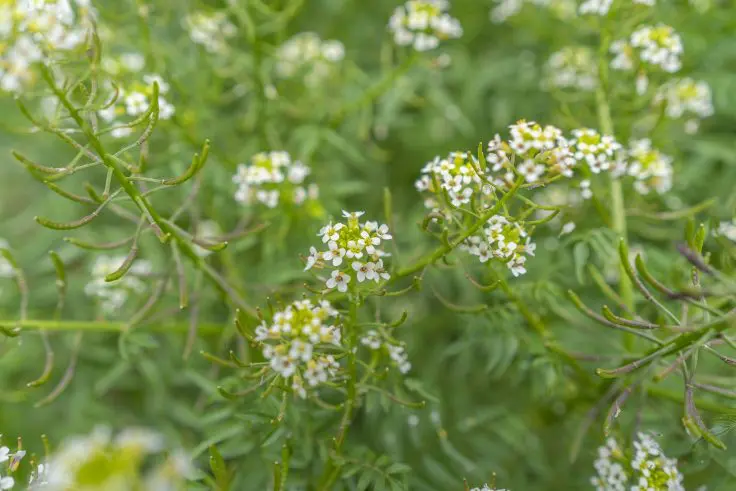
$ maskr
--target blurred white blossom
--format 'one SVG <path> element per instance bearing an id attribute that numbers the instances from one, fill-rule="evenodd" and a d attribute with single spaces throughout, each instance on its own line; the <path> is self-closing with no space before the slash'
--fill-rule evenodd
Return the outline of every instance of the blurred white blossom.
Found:
<path id="1" fill-rule="evenodd" d="M 303 32 L 297 34 L 282 44 L 277 51 L 276 60 L 276 74 L 283 78 L 299 77 L 307 86 L 316 87 L 333 73 L 344 57 L 345 53 L 343 44 L 336 40 L 323 40 L 314 32 Z"/>
<path id="2" fill-rule="evenodd" d="M 411 46 L 417 51 L 428 51 L 437 48 L 442 40 L 461 38 L 463 31 L 460 22 L 448 13 L 449 4 L 448 0 L 409 0 L 403 5 L 396 8 L 391 17 L 388 24 L 389 30 L 393 35 L 394 41 L 398 46 Z"/>

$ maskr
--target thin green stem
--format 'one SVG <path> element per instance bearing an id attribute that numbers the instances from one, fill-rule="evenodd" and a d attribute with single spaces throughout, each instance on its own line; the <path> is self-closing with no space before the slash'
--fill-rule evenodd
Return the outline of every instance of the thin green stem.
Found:
<path id="1" fill-rule="evenodd" d="M 596 109 L 601 133 L 607 135 L 614 136 L 614 129 L 607 92 L 608 88 L 608 72 L 607 57 L 610 41 L 608 33 L 604 32 L 601 37 L 601 42 L 599 54 L 599 85 L 596 91 Z M 611 200 L 611 215 L 612 228 L 628 248 L 627 226 L 623 190 L 620 179 L 612 176 L 610 184 Z M 622 263 L 619 274 L 619 293 L 627 310 L 634 312 L 634 303 L 633 286 L 626 273 Z M 633 351 L 633 339 L 629 334 L 624 334 L 624 344 L 628 351 Z"/>
<path id="2" fill-rule="evenodd" d="M 111 332 L 124 332 L 128 327 L 128 323 L 124 322 L 102 321 L 49 320 L 29 319 L 20 321 L 16 320 L 0 320 L 0 326 L 16 326 L 22 329 L 37 330 L 44 330 L 52 332 L 80 331 Z M 168 323 L 164 324 L 152 324 L 148 327 L 151 331 L 160 332 L 186 332 L 189 328 L 188 323 Z M 228 327 L 224 325 L 211 323 L 212 324 L 204 324 L 199 326 L 199 332 L 204 332 L 210 334 L 220 333 Z"/>

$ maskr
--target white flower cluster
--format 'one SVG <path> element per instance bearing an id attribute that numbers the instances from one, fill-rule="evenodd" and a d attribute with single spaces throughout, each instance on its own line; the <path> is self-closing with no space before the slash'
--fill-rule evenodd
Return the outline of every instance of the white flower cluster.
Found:
<path id="1" fill-rule="evenodd" d="M 555 13 L 561 18 L 568 18 L 574 15 L 577 7 L 576 0 L 495 0 L 495 4 L 490 13 L 490 18 L 493 23 L 503 23 L 509 18 L 515 16 L 520 13 L 524 5 L 528 4 L 537 7 L 543 7 Z"/>
<path id="2" fill-rule="evenodd" d="M 154 81 L 159 87 L 158 103 L 160 120 L 167 120 L 174 116 L 175 108 L 165 97 L 169 90 L 169 85 L 160 75 L 148 74 L 142 76 L 142 82 L 137 81 L 119 89 L 116 100 L 111 101 L 106 107 L 98 112 L 99 117 L 112 127 L 111 135 L 115 138 L 123 138 L 132 134 L 133 128 L 120 121 L 120 117 L 128 116 L 135 118 L 140 116 L 148 111 L 152 103 Z M 131 58 L 130 63 L 136 63 Z"/>
<path id="3" fill-rule="evenodd" d="M 635 453 L 631 464 L 634 471 L 634 481 L 630 491 L 647 491 L 651 489 L 665 489 L 669 491 L 685 491 L 682 481 L 683 477 L 677 469 L 677 461 L 666 457 L 658 443 L 649 434 L 637 433 L 638 441 L 634 442 Z"/>
<path id="4" fill-rule="evenodd" d="M 415 186 L 418 191 L 436 193 L 441 189 L 446 192 L 453 207 L 459 207 L 469 203 L 479 189 L 484 196 L 490 194 L 492 189 L 490 185 L 484 183 L 477 170 L 480 170 L 477 158 L 469 152 L 452 152 L 445 158 L 437 157 L 422 168 L 420 178 L 415 182 Z M 476 195 L 476 199 L 480 198 Z"/>
<path id="5" fill-rule="evenodd" d="M 91 13 L 89 0 L 17 0 L 8 2 L 0 2 L 0 90 L 9 92 L 18 93 L 35 79 L 33 64 L 47 62 L 53 57 L 54 52 L 67 51 L 77 48 L 85 41 L 86 29 L 85 21 Z"/>
<path id="6" fill-rule="evenodd" d="M 459 248 L 477 257 L 482 264 L 491 259 L 495 258 L 505 263 L 514 276 L 517 277 L 526 273 L 525 264 L 528 256 L 533 256 L 536 249 L 536 244 L 532 242 L 528 234 L 519 223 L 509 221 L 505 216 L 495 215 L 488 220 L 480 234 L 471 236 Z"/>
<path id="7" fill-rule="evenodd" d="M 222 53 L 228 50 L 227 40 L 235 35 L 237 31 L 235 26 L 229 21 L 226 13 L 221 11 L 210 13 L 200 11 L 187 15 L 183 21 L 183 26 L 187 30 L 192 41 L 197 44 L 202 45 L 209 53 Z"/>
<path id="8" fill-rule="evenodd" d="M 492 489 L 488 484 L 484 484 L 482 487 L 478 487 L 472 488 L 468 491 L 510 491 L 505 489 L 500 489 L 493 487 Z"/>
<path id="9" fill-rule="evenodd" d="M 178 489 L 192 473 L 191 463 L 182 453 L 174 452 L 158 465 L 151 465 L 150 459 L 159 455 L 165 450 L 163 437 L 151 429 L 133 428 L 126 429 L 114 436 L 108 428 L 98 427 L 91 434 L 72 438 L 63 443 L 35 475 L 31 488 L 51 491 L 115 489 Z"/>
<path id="10" fill-rule="evenodd" d="M 681 67 L 680 57 L 683 52 L 682 40 L 672 27 L 662 24 L 654 26 L 643 26 L 633 32 L 628 41 L 619 40 L 612 43 L 610 50 L 614 57 L 611 63 L 611 67 L 617 70 L 633 70 L 638 62 L 651 66 L 657 67 L 668 73 L 673 73 L 679 71 Z"/>
<path id="11" fill-rule="evenodd" d="M 598 83 L 598 72 L 595 58 L 591 50 L 586 47 L 566 47 L 552 54 L 545 66 L 545 86 L 563 89 L 571 89 L 583 91 L 591 91 L 595 89 Z"/>
<path id="12" fill-rule="evenodd" d="M 340 325 L 335 323 L 340 316 L 329 302 L 323 300 L 316 305 L 305 299 L 291 304 L 281 311 L 274 313 L 271 324 L 263 322 L 255 330 L 255 339 L 262 343 L 264 357 L 269 361 L 271 369 L 285 379 L 291 378 L 292 389 L 301 397 L 305 398 L 307 394 L 304 381 L 312 388 L 334 379 L 339 369 L 339 365 L 332 354 L 327 353 L 324 348 L 330 345 L 341 348 L 341 336 Z"/>
<path id="13" fill-rule="evenodd" d="M 594 464 L 597 475 L 591 478 L 591 482 L 597 491 L 648 491 L 653 490 L 684 491 L 683 478 L 677 469 L 676 460 L 667 458 L 663 453 L 661 448 L 651 436 L 643 433 L 637 433 L 637 439 L 634 443 L 634 459 L 628 460 L 615 439 L 609 438 L 604 445 L 598 449 L 598 458 Z"/>
<path id="14" fill-rule="evenodd" d="M 670 190 L 672 186 L 672 178 L 673 172 L 672 161 L 672 157 L 668 156 L 653 148 L 650 139 L 633 140 L 627 151 L 627 174 L 635 178 L 634 188 L 641 194 L 648 194 L 653 188 L 657 193 L 662 194 Z"/>
<path id="15" fill-rule="evenodd" d="M 8 490 L 13 489 L 15 485 L 15 481 L 13 477 L 9 476 L 3 476 L 0 471 L 0 490 L 4 491 Z M 16 459 L 19 458 L 15 456 L 19 453 L 13 454 L 7 446 L 0 446 L 0 464 L 6 463 L 11 459 Z M 20 457 L 21 459 L 25 453 L 24 451 Z"/>
<path id="16" fill-rule="evenodd" d="M 604 445 L 598 448 L 598 457 L 594 464 L 597 475 L 591 478 L 591 484 L 595 487 L 596 491 L 626 491 L 626 487 L 629 477 L 623 464 L 621 463 L 625 461 L 624 455 L 615 439 L 609 438 Z"/>
<path id="17" fill-rule="evenodd" d="M 137 73 L 143 70 L 145 66 L 145 58 L 142 54 L 135 52 L 127 52 L 115 57 L 103 57 L 101 61 L 103 69 L 109 74 L 114 76 L 118 76 Z"/>
<path id="18" fill-rule="evenodd" d="M 428 51 L 437 48 L 440 42 L 449 39 L 456 39 L 462 36 L 463 30 L 459 21 L 451 16 L 447 11 L 449 7 L 447 0 L 409 0 L 403 5 L 396 8 L 390 18 L 388 26 L 393 35 L 395 43 L 400 46 L 411 46 L 417 51 Z"/>
<path id="19" fill-rule="evenodd" d="M 253 156 L 249 165 L 240 164 L 232 180 L 238 187 L 235 196 L 235 200 L 244 204 L 260 203 L 269 208 L 275 208 L 280 204 L 301 206 L 307 199 L 316 200 L 320 194 L 316 184 L 302 186 L 311 172 L 310 168 L 300 161 L 292 159 L 289 153 L 284 151 L 260 152 Z"/>
<path id="20" fill-rule="evenodd" d="M 347 223 L 329 223 L 321 229 L 317 235 L 321 238 L 323 244 L 327 246 L 327 251 L 318 251 L 315 247 L 311 247 L 305 270 L 309 270 L 313 267 L 330 267 L 334 268 L 326 282 L 326 287 L 331 290 L 336 289 L 341 292 L 346 292 L 350 283 L 354 280 L 358 283 L 370 281 L 378 282 L 390 279 L 390 275 L 384 267 L 383 258 L 390 255 L 381 248 L 382 242 L 393 239 L 387 225 L 373 221 L 359 222 L 360 217 L 365 213 L 361 211 L 349 213 L 343 210 L 343 217 L 347 219 Z"/>
<path id="21" fill-rule="evenodd" d="M 343 60 L 345 53 L 343 44 L 336 40 L 323 40 L 314 32 L 302 32 L 294 36 L 282 44 L 278 50 L 277 56 L 276 71 L 278 75 L 284 78 L 290 78 L 299 75 L 299 80 L 304 82 L 308 87 L 315 87 L 331 75 L 339 62 Z"/>
<path id="22" fill-rule="evenodd" d="M 405 374 L 409 372 L 412 366 L 408 358 L 404 344 L 392 339 L 376 330 L 369 330 L 360 339 L 361 344 L 374 351 L 381 350 L 388 354 L 392 364 L 398 369 L 400 373 Z"/>
<path id="23" fill-rule="evenodd" d="M 593 174 L 597 174 L 603 171 L 611 169 L 616 160 L 616 154 L 622 147 L 613 136 L 607 135 L 601 135 L 598 131 L 587 128 L 577 129 L 572 131 L 573 138 L 569 140 L 570 147 L 576 160 L 587 165 Z"/>
<path id="24" fill-rule="evenodd" d="M 613 0 L 584 0 L 581 4 L 578 11 L 582 15 L 590 14 L 595 15 L 604 16 L 608 14 L 613 3 Z M 656 0 L 632 0 L 632 3 L 647 6 L 653 6 L 656 4 Z"/>
<path id="25" fill-rule="evenodd" d="M 664 104 L 666 116 L 674 120 L 683 117 L 690 117 L 686 125 L 690 132 L 697 131 L 698 119 L 702 119 L 712 116 L 714 112 L 711 89 L 707 82 L 694 80 L 690 78 L 684 78 L 669 81 L 659 88 L 654 99 L 655 104 Z"/>
<path id="26" fill-rule="evenodd" d="M 736 218 L 729 221 L 723 221 L 719 223 L 718 228 L 714 231 L 714 235 L 724 237 L 729 240 L 736 242 Z"/>
<path id="27" fill-rule="evenodd" d="M 131 293 L 138 294 L 143 293 L 146 289 L 146 285 L 138 276 L 145 276 L 151 273 L 152 267 L 151 262 L 144 260 L 136 260 L 131 266 L 128 272 L 120 279 L 110 282 L 104 281 L 106 276 L 118 270 L 124 264 L 125 256 L 112 257 L 103 255 L 97 257 L 92 268 L 92 280 L 86 284 L 85 289 L 86 294 L 99 300 L 102 311 L 108 314 L 114 314 L 123 306 Z"/>

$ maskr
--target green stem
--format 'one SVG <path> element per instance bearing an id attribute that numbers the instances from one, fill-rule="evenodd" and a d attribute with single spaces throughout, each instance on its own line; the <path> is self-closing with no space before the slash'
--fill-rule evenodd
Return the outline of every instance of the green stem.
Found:
<path id="1" fill-rule="evenodd" d="M 423 269 L 427 266 L 434 263 L 445 255 L 453 250 L 485 225 L 490 218 L 496 214 L 504 205 L 518 190 L 524 181 L 523 177 L 520 176 L 508 192 L 501 197 L 495 205 L 480 216 L 477 222 L 455 239 L 442 246 L 438 247 L 435 251 L 429 254 L 412 265 L 398 271 L 392 276 L 392 281 L 411 275 Z"/>
<path id="2" fill-rule="evenodd" d="M 16 326 L 22 329 L 35 330 L 45 330 L 53 332 L 58 331 L 85 331 L 108 332 L 124 332 L 130 325 L 125 322 L 95 321 L 53 320 L 46 320 L 28 319 L 26 320 L 0 320 L 0 326 Z M 157 332 L 186 332 L 189 328 L 188 323 L 168 323 L 166 324 L 152 324 L 149 330 Z M 199 325 L 199 332 L 214 334 L 219 333 L 226 329 L 225 325 L 215 323 Z"/>
<path id="3" fill-rule="evenodd" d="M 223 280 L 213 269 L 209 267 L 201 257 L 197 255 L 189 242 L 182 238 L 178 231 L 163 219 L 133 183 L 125 174 L 119 163 L 119 159 L 115 158 L 107 152 L 91 126 L 80 114 L 77 109 L 68 98 L 65 92 L 58 87 L 49 71 L 45 69 L 43 74 L 50 88 L 70 115 L 87 139 L 105 166 L 112 170 L 113 176 L 126 193 L 140 210 L 150 220 L 152 227 L 158 230 L 162 243 L 172 238 L 177 241 L 182 252 L 193 264 L 196 268 L 200 270 L 239 308 L 253 318 L 257 317 L 255 311 L 244 302 L 237 293 L 223 285 Z"/>
<path id="4" fill-rule="evenodd" d="M 530 326 L 545 340 L 550 340 L 551 335 L 546 327 L 538 316 L 528 308 L 526 304 L 513 290 L 505 279 L 504 279 L 502 274 L 499 274 L 495 272 L 499 286 L 506 296 L 514 303 L 521 314 Z"/>
<path id="5" fill-rule="evenodd" d="M 607 57 L 610 41 L 608 34 L 604 32 L 602 35 L 599 56 L 599 85 L 596 91 L 596 108 L 601 134 L 615 136 L 607 93 L 608 87 L 608 72 Z M 627 226 L 623 190 L 620 179 L 611 176 L 610 189 L 611 194 L 612 228 L 628 248 Z M 621 264 L 619 274 L 619 293 L 627 310 L 634 311 L 634 305 L 633 286 L 626 273 L 624 265 Z M 624 345 L 628 351 L 633 351 L 633 337 L 624 332 Z"/>
<path id="6" fill-rule="evenodd" d="M 340 454 L 350 426 L 357 400 L 357 382 L 358 378 L 356 350 L 358 344 L 357 333 L 358 319 L 357 310 L 359 306 L 360 299 L 355 289 L 351 289 L 349 316 L 346 329 L 348 353 L 347 378 L 347 398 L 344 404 L 344 409 L 335 443 L 334 452 L 336 456 Z M 326 491 L 330 489 L 339 476 L 340 466 L 331 455 L 325 466 L 323 476 L 320 480 L 321 484 L 319 489 Z"/>

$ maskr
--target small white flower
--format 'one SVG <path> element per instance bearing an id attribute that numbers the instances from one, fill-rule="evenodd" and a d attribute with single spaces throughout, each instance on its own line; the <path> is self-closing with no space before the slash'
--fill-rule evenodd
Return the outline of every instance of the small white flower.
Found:
<path id="1" fill-rule="evenodd" d="M 337 288 L 338 291 L 342 292 L 346 292 L 349 284 L 351 280 L 350 276 L 347 275 L 341 271 L 337 270 L 333 270 L 331 274 L 331 278 L 326 281 L 327 288 L 332 289 Z"/>

